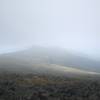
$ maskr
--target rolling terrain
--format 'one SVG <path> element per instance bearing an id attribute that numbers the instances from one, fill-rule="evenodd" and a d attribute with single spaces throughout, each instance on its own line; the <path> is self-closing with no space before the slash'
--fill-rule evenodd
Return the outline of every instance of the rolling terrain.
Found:
<path id="1" fill-rule="evenodd" d="M 100 77 L 99 62 L 92 60 L 82 56 L 77 56 L 73 54 L 69 53 L 64 50 L 60 49 L 50 49 L 37 47 L 33 47 L 31 48 L 26 50 L 10 53 L 0 55 L 0 100 L 8 100 L 6 99 L 13 100 L 99 100 L 100 98 Z"/>
<path id="2" fill-rule="evenodd" d="M 95 64 L 96 63 L 96 62 L 89 59 L 85 59 L 84 57 L 73 55 L 61 49 L 58 50 L 56 49 L 51 48 L 51 49 L 36 47 L 34 47 L 29 49 L 17 52 L 5 54 L 0 55 L 0 67 L 1 71 L 15 72 L 28 73 L 48 74 L 57 75 L 61 75 L 74 76 L 76 75 L 77 77 L 81 75 L 99 75 L 99 70 L 96 73 L 97 68 L 99 69 L 99 67 L 97 66 L 98 67 L 93 67 L 94 64 L 96 65 L 100 65 L 99 64 L 98 61 L 97 64 Z M 81 67 L 84 65 L 86 67 Z M 92 66 L 91 63 L 93 64 Z M 91 67 L 88 66 L 90 66 L 91 64 Z M 88 69 L 87 71 L 85 70 Z"/>

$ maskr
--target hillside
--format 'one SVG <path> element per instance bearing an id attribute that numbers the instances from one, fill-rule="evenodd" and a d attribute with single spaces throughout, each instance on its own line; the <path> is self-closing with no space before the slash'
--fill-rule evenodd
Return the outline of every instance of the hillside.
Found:
<path id="1" fill-rule="evenodd" d="M 0 55 L 0 100 L 8 100 L 6 99 L 13 100 L 99 100 L 100 98 L 100 76 L 99 63 L 81 56 L 77 56 L 64 51 L 64 50 L 49 49 L 41 48 L 37 47 L 39 48 L 33 48 L 22 51 Z M 94 66 L 94 65 L 99 65 L 95 67 Z M 83 68 L 83 65 L 87 65 L 85 66 Z"/>
<path id="2" fill-rule="evenodd" d="M 14 62 L 17 62 L 17 60 L 20 64 L 20 62 L 22 63 L 23 61 L 23 65 L 25 62 L 25 64 L 29 63 L 30 64 L 41 64 L 39 63 L 54 64 L 63 66 L 74 67 L 72 68 L 77 68 L 85 70 L 92 71 L 100 72 L 100 62 L 96 61 L 92 59 L 90 59 L 85 56 L 81 54 L 78 54 L 69 52 L 66 50 L 58 48 L 45 48 L 36 46 L 32 46 L 34 47 L 28 49 L 16 52 L 5 54 L 0 55 L 0 61 L 2 62 L 7 61 L 7 63 L 10 59 Z"/>
<path id="3" fill-rule="evenodd" d="M 100 63 L 97 62 L 97 63 L 94 61 L 80 57 L 81 56 L 76 56 L 69 53 L 64 50 L 60 49 L 59 50 L 51 48 L 51 49 L 37 47 L 33 47 L 35 48 L 32 48 L 25 50 L 13 53 L 4 54 L 0 56 L 0 64 L 1 72 L 4 71 L 12 72 L 25 73 L 33 73 L 44 74 L 61 75 L 73 76 L 77 77 L 81 75 L 100 75 L 97 72 L 99 72 L 98 67 L 93 67 L 94 64 L 96 65 Z M 93 65 L 91 66 L 90 66 L 92 62 Z M 84 70 L 89 69 L 86 71 Z M 84 66 L 84 67 L 81 66 L 85 65 Z M 97 69 L 98 71 L 96 72 Z"/>

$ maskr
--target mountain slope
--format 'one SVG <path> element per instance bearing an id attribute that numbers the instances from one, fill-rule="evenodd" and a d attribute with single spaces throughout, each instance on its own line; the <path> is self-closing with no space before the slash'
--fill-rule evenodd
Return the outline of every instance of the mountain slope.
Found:
<path id="1" fill-rule="evenodd" d="M 5 71 L 9 72 L 24 73 L 32 73 L 36 74 L 49 75 L 60 76 L 75 77 L 86 76 L 99 75 L 99 73 L 91 72 L 86 71 L 75 68 L 68 67 L 55 64 L 39 63 L 41 64 L 37 63 L 39 64 L 36 63 L 36 64 L 26 62 L 22 60 L 22 61 L 17 59 L 5 58 L 5 57 L 1 59 L 0 57 L 0 71 L 3 72 L 7 72 Z"/>
<path id="2" fill-rule="evenodd" d="M 15 59 L 19 61 L 19 62 L 21 61 L 28 64 L 39 64 L 43 63 L 48 64 L 54 64 L 58 65 L 71 67 L 75 68 L 79 68 L 79 69 L 91 71 L 100 72 L 100 62 L 98 62 L 96 61 L 85 57 L 80 54 L 74 54 L 70 53 L 65 50 L 61 49 L 50 48 L 36 47 L 32 47 L 32 48 L 18 52 L 6 54 L 4 54 L 0 56 L 0 60 L 4 59 L 5 62 L 5 59 Z"/>

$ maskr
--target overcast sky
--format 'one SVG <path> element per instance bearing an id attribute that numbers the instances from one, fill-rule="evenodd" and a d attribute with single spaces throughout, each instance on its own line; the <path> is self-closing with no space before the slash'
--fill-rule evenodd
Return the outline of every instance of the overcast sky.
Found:
<path id="1" fill-rule="evenodd" d="M 84 53 L 94 58 L 100 58 L 100 0 L 0 0 L 0 52 L 6 52 L 16 50 L 20 48 L 22 49 L 22 48 L 33 45 L 50 46 L 56 46 L 68 49 L 69 50 L 73 50 L 75 51 Z"/>

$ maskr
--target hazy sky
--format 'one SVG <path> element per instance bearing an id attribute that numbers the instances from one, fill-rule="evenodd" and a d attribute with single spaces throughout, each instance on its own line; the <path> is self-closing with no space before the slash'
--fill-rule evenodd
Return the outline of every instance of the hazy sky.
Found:
<path id="1" fill-rule="evenodd" d="M 57 46 L 68 49 L 69 50 L 73 50 L 87 54 L 91 57 L 96 58 L 100 58 L 100 0 L 0 0 L 0 52 L 6 52 L 15 50 L 21 48 L 33 45 L 50 46 Z"/>

